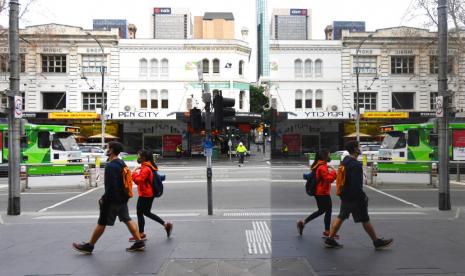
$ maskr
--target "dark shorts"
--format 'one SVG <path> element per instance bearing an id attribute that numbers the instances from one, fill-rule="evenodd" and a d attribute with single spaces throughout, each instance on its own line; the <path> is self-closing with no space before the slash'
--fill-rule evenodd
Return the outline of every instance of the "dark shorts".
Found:
<path id="1" fill-rule="evenodd" d="M 121 222 L 127 222 L 131 221 L 128 208 L 127 203 L 121 204 L 115 204 L 112 203 L 108 204 L 99 204 L 100 206 L 100 213 L 98 221 L 98 224 L 101 225 L 112 226 L 115 222 L 117 216 Z"/>
<path id="2" fill-rule="evenodd" d="M 364 223 L 369 222 L 370 219 L 368 213 L 368 198 L 365 199 L 367 200 L 361 201 L 353 201 L 341 200 L 340 212 L 338 216 L 341 220 L 344 220 L 349 218 L 350 214 L 352 214 L 353 219 L 355 223 L 360 223 L 358 222 Z"/>

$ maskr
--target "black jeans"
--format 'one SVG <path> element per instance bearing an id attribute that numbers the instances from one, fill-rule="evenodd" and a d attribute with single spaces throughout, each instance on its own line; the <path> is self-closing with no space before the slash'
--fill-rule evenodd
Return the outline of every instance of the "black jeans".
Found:
<path id="1" fill-rule="evenodd" d="M 245 163 L 244 162 L 245 153 L 239 153 L 239 163 L 241 164 Z"/>
<path id="2" fill-rule="evenodd" d="M 332 203 L 331 198 L 329 195 L 325 195 L 321 196 L 316 195 L 315 198 L 317 203 L 318 209 L 318 210 L 313 213 L 308 217 L 305 220 L 305 224 L 306 224 L 312 220 L 320 216 L 324 213 L 325 215 L 324 220 L 325 230 L 330 230 L 331 219 L 332 211 Z"/>
<path id="3" fill-rule="evenodd" d="M 137 203 L 137 214 L 139 230 L 140 233 L 144 233 L 145 227 L 145 221 L 144 216 L 148 217 L 164 226 L 165 222 L 160 217 L 152 213 L 151 212 L 152 204 L 154 200 L 154 197 L 139 197 Z"/>

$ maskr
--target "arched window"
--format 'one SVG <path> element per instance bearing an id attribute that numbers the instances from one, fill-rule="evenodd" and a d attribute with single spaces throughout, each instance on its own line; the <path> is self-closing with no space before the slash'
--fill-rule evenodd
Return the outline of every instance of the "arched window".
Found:
<path id="1" fill-rule="evenodd" d="M 158 91 L 154 89 L 150 92 L 151 109 L 158 109 Z"/>
<path id="2" fill-rule="evenodd" d="M 140 108 L 142 109 L 146 109 L 147 107 L 147 91 L 145 90 L 140 90 L 139 94 L 140 96 Z"/>
<path id="3" fill-rule="evenodd" d="M 312 106 L 313 100 L 313 94 L 312 90 L 306 90 L 305 95 L 305 108 L 309 109 L 313 108 L 313 104 Z"/>
<path id="4" fill-rule="evenodd" d="M 306 59 L 308 60 L 305 60 L 304 67 L 304 73 L 306 78 L 308 78 L 312 77 L 312 69 L 313 65 L 311 60 L 310 59 Z"/>
<path id="5" fill-rule="evenodd" d="M 144 58 L 143 58 L 139 60 L 139 75 L 142 76 L 147 76 L 147 60 Z"/>
<path id="6" fill-rule="evenodd" d="M 302 76 L 302 60 L 298 59 L 294 61 L 295 68 L 294 66 L 295 76 L 297 78 L 301 78 Z"/>
<path id="7" fill-rule="evenodd" d="M 166 90 L 161 90 L 161 108 L 164 109 L 168 109 L 169 105 L 168 98 L 168 91 Z"/>
<path id="8" fill-rule="evenodd" d="M 323 74 L 323 63 L 321 59 L 317 59 L 315 62 L 315 75 L 321 77 Z"/>
<path id="9" fill-rule="evenodd" d="M 245 92 L 246 91 L 240 91 L 239 98 L 239 108 L 240 110 L 244 109 Z"/>
<path id="10" fill-rule="evenodd" d="M 243 76 L 244 72 L 244 61 L 240 60 L 242 61 L 239 61 L 239 75 L 242 76 Z"/>
<path id="11" fill-rule="evenodd" d="M 213 73 L 215 74 L 219 74 L 220 72 L 220 63 L 219 59 L 214 59 L 213 62 Z"/>
<path id="12" fill-rule="evenodd" d="M 202 72 L 205 74 L 209 74 L 209 60 L 207 59 L 203 59 L 202 62 Z"/>
<path id="13" fill-rule="evenodd" d="M 315 97 L 315 108 L 320 109 L 324 108 L 323 107 L 323 91 L 321 90 L 316 90 Z"/>
<path id="14" fill-rule="evenodd" d="M 169 63 L 167 59 L 166 58 L 161 60 L 161 75 L 164 76 L 168 76 L 169 74 Z"/>
<path id="15" fill-rule="evenodd" d="M 153 77 L 157 77 L 159 73 L 158 70 L 159 72 L 158 65 L 158 60 L 156 59 L 151 59 L 150 64 L 150 76 Z"/>
<path id="16" fill-rule="evenodd" d="M 302 90 L 296 90 L 295 97 L 295 108 L 297 109 L 301 109 L 302 107 L 302 99 L 303 95 Z"/>

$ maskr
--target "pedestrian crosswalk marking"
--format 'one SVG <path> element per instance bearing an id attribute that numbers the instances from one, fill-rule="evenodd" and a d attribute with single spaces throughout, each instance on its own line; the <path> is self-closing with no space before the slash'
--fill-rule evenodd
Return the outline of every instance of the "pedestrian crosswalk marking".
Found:
<path id="1" fill-rule="evenodd" d="M 253 221 L 252 224 L 253 230 L 245 230 L 248 252 L 249 254 L 254 255 L 271 254 L 272 250 L 271 241 L 271 232 L 266 222 L 264 221 Z"/>

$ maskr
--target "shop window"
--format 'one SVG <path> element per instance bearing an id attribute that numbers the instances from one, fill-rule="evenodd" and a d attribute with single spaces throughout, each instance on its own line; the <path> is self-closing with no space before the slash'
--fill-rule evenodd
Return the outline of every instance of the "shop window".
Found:
<path id="1" fill-rule="evenodd" d="M 430 56 L 430 74 L 438 74 L 439 68 L 438 56 Z M 454 72 L 454 64 L 455 60 L 453 56 L 448 56 L 448 69 L 447 73 L 449 74 L 453 74 Z"/>
<path id="2" fill-rule="evenodd" d="M 391 58 L 391 74 L 414 74 L 414 67 L 415 57 L 413 56 L 394 56 L 392 57 Z"/>
<path id="3" fill-rule="evenodd" d="M 298 59 L 297 58 L 294 62 L 294 69 L 295 77 L 297 78 L 301 78 L 302 76 L 302 60 Z"/>
<path id="4" fill-rule="evenodd" d="M 220 72 L 220 63 L 219 59 L 214 59 L 213 62 L 213 73 L 215 74 L 219 74 Z"/>
<path id="5" fill-rule="evenodd" d="M 42 72 L 45 73 L 66 73 L 66 67 L 67 69 L 66 62 L 66 55 L 43 55 L 41 56 L 42 60 Z"/>
<path id="6" fill-rule="evenodd" d="M 161 62 L 161 76 L 165 76 L 165 77 L 169 75 L 169 63 L 167 59 L 162 59 Z"/>
<path id="7" fill-rule="evenodd" d="M 147 60 L 144 58 L 139 60 L 139 76 L 147 76 Z"/>
<path id="8" fill-rule="evenodd" d="M 393 92 L 392 95 L 392 108 L 398 110 L 413 110 L 414 108 L 414 99 L 415 93 L 397 92 Z"/>
<path id="9" fill-rule="evenodd" d="M 203 74 L 209 74 L 209 60 L 207 59 L 203 59 L 202 62 L 202 70 Z"/>
<path id="10" fill-rule="evenodd" d="M 430 110 L 436 110 L 436 97 L 438 96 L 438 92 L 430 92 Z"/>
<path id="11" fill-rule="evenodd" d="M 239 96 L 239 109 L 242 109 L 240 110 L 244 109 L 244 103 L 245 93 L 244 91 L 240 91 Z"/>
<path id="12" fill-rule="evenodd" d="M 158 75 L 158 60 L 156 59 L 152 59 L 150 62 L 150 76 L 153 77 L 157 77 Z"/>
<path id="13" fill-rule="evenodd" d="M 318 109 L 322 109 L 323 105 L 323 91 L 321 90 L 317 90 L 315 94 L 315 108 Z"/>
<path id="14" fill-rule="evenodd" d="M 9 67 L 9 54 L 0 54 L 0 73 L 6 73 L 10 72 Z M 20 72 L 23 73 L 25 72 L 25 54 L 20 54 L 20 62 L 21 60 L 20 67 Z"/>
<path id="15" fill-rule="evenodd" d="M 305 108 L 309 109 L 313 108 L 313 94 L 312 90 L 306 90 L 305 95 Z"/>
<path id="16" fill-rule="evenodd" d="M 315 62 L 315 75 L 318 77 L 322 77 L 323 75 L 323 61 L 321 59 L 317 59 Z"/>
<path id="17" fill-rule="evenodd" d="M 357 72 L 357 66 L 359 74 L 376 74 L 377 72 L 377 56 L 354 56 L 353 59 L 353 73 L 356 74 Z"/>
<path id="18" fill-rule="evenodd" d="M 168 91 L 166 90 L 162 90 L 161 93 L 161 108 L 163 109 L 167 109 L 169 108 L 168 95 Z"/>
<path id="19" fill-rule="evenodd" d="M 140 108 L 142 109 L 146 109 L 147 107 L 147 92 L 146 90 L 142 90 L 139 92 L 140 102 Z"/>
<path id="20" fill-rule="evenodd" d="M 377 108 L 377 93 L 375 92 L 360 92 L 359 95 L 359 107 L 360 109 L 369 110 L 376 110 Z M 357 93 L 354 93 L 354 110 L 356 110 L 356 107 Z"/>
<path id="21" fill-rule="evenodd" d="M 295 108 L 297 109 L 301 109 L 302 107 L 302 99 L 303 95 L 302 94 L 302 90 L 297 90 L 295 94 Z"/>
<path id="22" fill-rule="evenodd" d="M 158 91 L 156 90 L 151 90 L 151 94 L 149 95 L 151 95 L 150 99 L 151 103 L 151 109 L 158 109 Z"/>
<path id="23" fill-rule="evenodd" d="M 82 72 L 85 73 L 101 73 L 102 69 L 102 56 L 100 55 L 83 55 L 82 58 Z M 105 63 L 106 55 L 103 61 L 104 72 L 105 71 L 106 73 L 106 61 Z"/>
<path id="24" fill-rule="evenodd" d="M 86 111 L 94 111 L 99 108 L 100 110 L 102 107 L 102 93 L 100 92 L 83 92 L 82 95 L 83 110 Z M 104 95 L 104 99 L 105 105 L 106 107 L 107 99 L 106 92 Z"/>
<path id="25" fill-rule="evenodd" d="M 66 93 L 64 92 L 42 92 L 42 109 L 45 110 L 62 110 L 66 109 Z"/>
<path id="26" fill-rule="evenodd" d="M 239 63 L 239 75 L 242 76 L 243 76 L 244 72 L 244 61 L 241 60 Z"/>
<path id="27" fill-rule="evenodd" d="M 308 78 L 312 77 L 312 71 L 313 63 L 310 59 L 306 59 L 308 60 L 305 60 L 304 69 L 304 73 L 306 78 Z"/>

